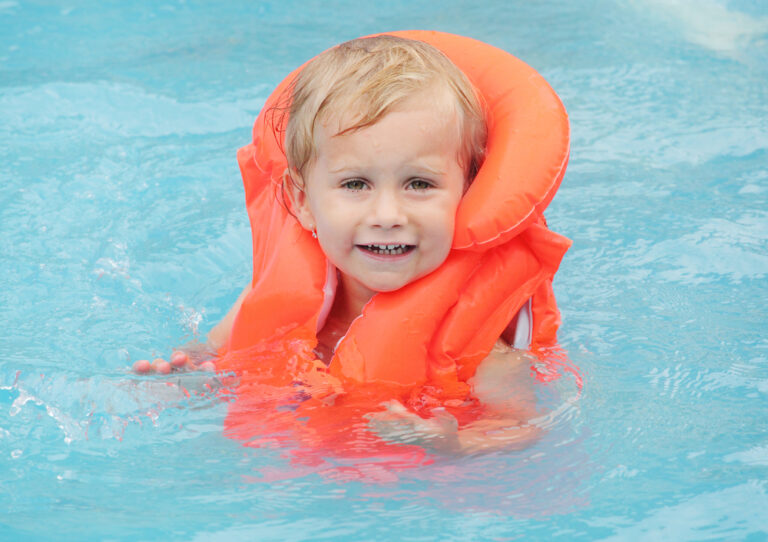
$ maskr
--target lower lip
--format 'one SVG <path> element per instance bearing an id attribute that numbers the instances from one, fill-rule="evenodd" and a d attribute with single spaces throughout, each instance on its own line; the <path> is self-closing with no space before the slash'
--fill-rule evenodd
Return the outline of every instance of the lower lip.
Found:
<path id="1" fill-rule="evenodd" d="M 356 245 L 355 248 L 366 257 L 381 262 L 390 262 L 394 263 L 409 259 L 416 250 L 415 247 L 400 254 L 385 254 L 373 252 Z"/>

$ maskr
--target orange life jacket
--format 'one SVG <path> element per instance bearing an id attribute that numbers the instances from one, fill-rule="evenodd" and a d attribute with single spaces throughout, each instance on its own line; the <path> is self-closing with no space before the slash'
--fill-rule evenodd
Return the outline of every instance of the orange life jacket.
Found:
<path id="1" fill-rule="evenodd" d="M 571 241 L 547 229 L 542 213 L 562 181 L 569 154 L 569 125 L 564 107 L 552 89 L 536 71 L 507 52 L 469 38 L 431 31 L 404 31 L 391 34 L 423 41 L 443 51 L 468 77 L 487 105 L 488 138 L 485 162 L 459 205 L 452 248 L 446 261 L 434 272 L 396 291 L 375 294 L 337 346 L 328 371 L 338 380 L 361 383 L 386 383 L 412 389 L 433 382 L 447 388 L 465 383 L 516 314 L 530 301 L 532 349 L 554 343 L 560 318 L 552 290 L 552 279 Z M 279 101 L 297 72 L 292 73 L 275 89 L 255 123 L 252 142 L 238 151 L 253 239 L 253 286 L 235 319 L 225 352 L 231 355 L 298 338 L 312 343 L 330 308 L 336 271 L 313 238 L 284 207 L 279 190 L 287 164 L 272 115 L 267 114 Z"/>

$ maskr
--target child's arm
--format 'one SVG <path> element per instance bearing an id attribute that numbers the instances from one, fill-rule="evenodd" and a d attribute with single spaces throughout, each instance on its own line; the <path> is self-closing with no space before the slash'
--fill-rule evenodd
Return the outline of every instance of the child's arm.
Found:
<path id="1" fill-rule="evenodd" d="M 202 343 L 196 340 L 191 341 L 176 349 L 171 356 L 170 363 L 160 358 L 156 359 L 151 363 L 147 360 L 140 360 L 134 363 L 133 368 L 134 372 L 142 374 L 152 373 L 167 374 L 173 369 L 182 370 L 201 370 L 212 371 L 216 369 L 210 358 L 223 346 L 229 335 L 235 318 L 245 298 L 251 289 L 250 282 L 243 290 L 233 305 L 219 323 L 214 326 L 208 334 L 206 343 Z"/>
<path id="2" fill-rule="evenodd" d="M 530 374 L 528 358 L 524 352 L 509 347 L 500 339 L 494 349 L 480 365 L 475 375 L 470 381 L 475 396 L 485 407 L 485 416 L 460 428 L 455 418 L 443 409 L 434 409 L 431 418 L 425 419 L 410 411 L 397 401 L 387 402 L 385 411 L 369 415 L 370 424 L 373 430 L 382 437 L 392 441 L 416 444 L 439 451 L 457 453 L 471 453 L 501 449 L 521 449 L 531 445 L 538 439 L 540 431 L 536 426 L 529 425 L 528 421 L 536 416 L 533 380 Z"/>
<path id="3" fill-rule="evenodd" d="M 213 350 L 218 350 L 224 345 L 230 333 L 235 318 L 244 300 L 252 288 L 249 282 L 227 313 L 217 325 L 212 328 L 207 337 L 207 345 Z"/>
<path id="4" fill-rule="evenodd" d="M 534 383 L 530 370 L 530 357 L 524 351 L 512 348 L 500 339 L 486 359 L 479 366 L 475 375 L 470 381 L 474 395 L 485 407 L 486 416 L 469 424 L 457 432 L 461 451 L 470 453 L 478 451 L 500 449 L 523 449 L 533 444 L 539 437 L 540 429 L 527 422 L 537 416 Z"/>

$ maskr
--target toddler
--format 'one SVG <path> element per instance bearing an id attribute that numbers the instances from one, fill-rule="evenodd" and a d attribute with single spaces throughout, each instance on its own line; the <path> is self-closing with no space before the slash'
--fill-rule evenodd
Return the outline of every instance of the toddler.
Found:
<path id="1" fill-rule="evenodd" d="M 461 252 L 456 249 L 458 211 L 485 159 L 488 133 L 484 97 L 444 53 L 426 42 L 387 34 L 344 43 L 316 57 L 286 82 L 266 105 L 254 130 L 255 142 L 239 152 L 254 235 L 254 276 L 226 316 L 208 335 L 208 348 L 224 355 L 218 368 L 247 373 L 248 355 L 267 341 L 280 345 L 299 338 L 310 345 L 317 370 L 326 373 L 343 387 L 361 384 L 394 389 L 376 410 L 366 415 L 370 428 L 386 439 L 416 441 L 461 451 L 523 445 L 534 437 L 535 429 L 525 423 L 535 414 L 528 359 L 522 351 L 530 346 L 534 314 L 533 295 L 551 302 L 551 266 L 534 271 L 521 246 L 553 244 L 541 217 L 526 232 L 492 249 Z M 175 352 L 170 365 L 160 360 L 135 367 L 138 372 L 168 372 L 173 367 L 212 369 L 210 361 L 194 364 L 184 352 Z M 456 409 L 471 402 L 482 405 L 482 414 L 462 423 Z M 495 342 L 472 347 L 473 336 L 484 337 L 495 333 Z M 460 334 L 468 335 L 463 352 L 449 345 Z M 509 268 L 522 275 L 522 279 L 507 277 Z M 556 266 L 565 248 L 551 258 Z M 467 307 L 489 306 L 474 314 Z"/>

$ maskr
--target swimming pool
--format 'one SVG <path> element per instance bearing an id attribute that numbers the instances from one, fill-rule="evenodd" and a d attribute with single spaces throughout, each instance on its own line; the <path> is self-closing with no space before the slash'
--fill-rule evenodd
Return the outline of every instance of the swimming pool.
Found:
<path id="1" fill-rule="evenodd" d="M 768 281 L 768 8 L 759 1 L 671 0 L 468 4 L 448 0 L 438 7 L 397 1 L 371 7 L 351 2 L 239 2 L 222 9 L 217 2 L 33 3 L 0 0 L 0 307 L 0 539 L 258 539 L 628 539 L 766 539 L 768 533 Z M 226 408 L 197 377 L 140 378 L 126 371 L 130 360 L 162 353 L 207 329 L 221 317 L 250 276 L 250 238 L 234 151 L 249 140 L 252 122 L 269 91 L 293 66 L 334 43 L 374 31 L 426 27 L 468 35 L 509 50 L 539 70 L 560 94 L 571 116 L 573 136 L 571 166 L 547 215 L 552 228 L 575 240 L 554 283 L 564 318 L 559 338 L 585 379 L 581 394 L 569 376 L 538 389 L 548 433 L 531 449 L 458 459 L 442 457 L 404 473 L 370 468 L 364 478 L 344 479 L 334 465 L 297 467 L 277 449 L 249 449 L 221 434 Z M 198 393 L 184 395 L 177 382 Z"/>

